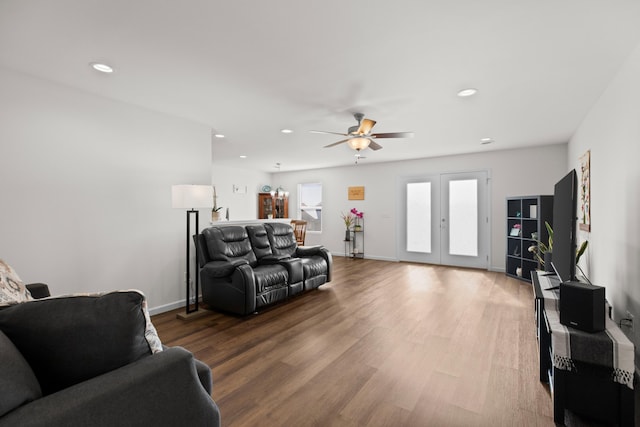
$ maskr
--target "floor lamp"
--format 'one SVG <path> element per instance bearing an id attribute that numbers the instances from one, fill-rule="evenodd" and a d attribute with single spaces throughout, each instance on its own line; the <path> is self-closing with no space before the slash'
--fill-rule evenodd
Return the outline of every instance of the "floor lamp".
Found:
<path id="1" fill-rule="evenodd" d="M 190 237 L 191 233 L 191 215 L 195 215 L 195 230 L 193 234 L 199 233 L 199 213 L 198 208 L 211 208 L 213 205 L 213 187 L 209 185 L 172 185 L 172 208 L 187 209 L 186 228 L 186 275 L 185 279 L 186 283 L 186 312 L 177 315 L 178 318 L 185 320 L 204 313 L 198 311 L 199 289 L 199 276 L 196 260 L 195 277 L 195 293 L 194 297 L 195 301 L 192 308 L 191 302 L 190 287 L 191 282 L 190 278 L 191 262 L 190 251 L 191 241 Z"/>

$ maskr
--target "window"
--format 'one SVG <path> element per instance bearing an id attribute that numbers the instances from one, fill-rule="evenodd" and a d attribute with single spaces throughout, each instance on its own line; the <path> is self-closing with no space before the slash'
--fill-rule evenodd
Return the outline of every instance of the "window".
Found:
<path id="1" fill-rule="evenodd" d="M 406 184 L 407 201 L 406 206 L 406 252 L 412 252 L 431 253 L 431 182 L 413 182 Z"/>
<path id="2" fill-rule="evenodd" d="M 298 215 L 300 219 L 307 221 L 307 231 L 314 231 L 318 232 L 322 231 L 322 184 L 317 183 L 298 184 L 298 192 L 299 210 Z"/>

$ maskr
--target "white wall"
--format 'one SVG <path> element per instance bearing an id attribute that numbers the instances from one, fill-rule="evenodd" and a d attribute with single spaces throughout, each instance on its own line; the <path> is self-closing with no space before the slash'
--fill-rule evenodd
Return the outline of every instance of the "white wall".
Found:
<path id="1" fill-rule="evenodd" d="M 0 256 L 14 267 L 25 282 L 46 281 L 54 294 L 133 288 L 141 289 L 148 297 L 150 308 L 184 302 L 183 273 L 185 269 L 185 212 L 171 208 L 171 184 L 210 184 L 210 129 L 202 125 L 117 102 L 0 68 L 0 192 L 2 199 L 0 211 Z"/>
<path id="2" fill-rule="evenodd" d="M 256 219 L 258 215 L 257 198 L 257 194 L 264 185 L 269 183 L 271 178 L 270 174 L 253 170 L 245 169 L 232 168 L 216 162 L 215 153 L 215 147 L 213 150 L 212 173 L 212 181 L 216 188 L 218 206 L 222 206 L 221 214 L 221 218 L 225 218 L 226 209 L 229 208 L 229 218 L 231 221 Z M 233 192 L 234 185 L 246 189 L 246 193 L 237 192 Z"/>
<path id="3" fill-rule="evenodd" d="M 274 174 L 274 179 L 290 192 L 290 215 L 295 217 L 297 202 L 297 183 L 319 182 L 323 183 L 323 232 L 319 234 L 307 233 L 307 244 L 322 244 L 336 255 L 343 254 L 344 226 L 340 217 L 340 211 L 346 212 L 353 207 L 365 212 L 366 230 L 366 257 L 396 261 L 396 186 L 399 177 L 423 174 L 485 170 L 489 170 L 491 178 L 490 191 L 491 232 L 490 269 L 504 271 L 506 232 L 506 216 L 505 198 L 509 196 L 545 194 L 553 194 L 553 185 L 565 173 L 567 158 L 566 143 L 526 149 L 494 151 L 476 154 L 462 155 L 398 162 L 369 164 L 363 163 L 353 166 Z M 350 186 L 365 186 L 365 201 L 348 201 L 346 189 Z"/>
<path id="4" fill-rule="evenodd" d="M 584 268 L 593 283 L 606 287 L 606 297 L 613 306 L 615 319 L 623 317 L 628 309 L 635 317 L 635 335 L 625 330 L 634 340 L 637 352 L 640 347 L 640 279 L 640 151 L 640 48 L 639 45 L 587 116 L 569 144 L 567 169 L 575 168 L 579 170 L 578 158 L 587 150 L 591 150 L 591 213 L 592 225 L 590 233 L 581 232 L 581 238 L 590 240 Z"/>

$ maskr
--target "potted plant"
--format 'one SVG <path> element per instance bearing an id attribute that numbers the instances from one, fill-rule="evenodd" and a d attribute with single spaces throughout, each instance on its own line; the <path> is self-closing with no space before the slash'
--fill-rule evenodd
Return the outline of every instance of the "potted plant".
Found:
<path id="1" fill-rule="evenodd" d="M 213 186 L 213 206 L 211 214 L 211 222 L 215 222 L 220 220 L 220 212 L 222 208 L 217 206 L 217 196 L 215 186 Z"/>
<path id="2" fill-rule="evenodd" d="M 350 212 L 353 216 L 355 220 L 354 229 L 354 231 L 362 231 L 362 226 L 359 222 L 359 220 L 363 218 L 363 212 L 358 211 L 356 208 L 352 208 Z"/>
<path id="3" fill-rule="evenodd" d="M 354 223 L 355 218 L 351 213 L 347 214 L 341 213 L 341 216 L 344 222 L 346 228 L 345 235 L 345 241 L 349 241 L 350 239 L 350 231 L 351 227 Z"/>
<path id="4" fill-rule="evenodd" d="M 547 244 L 537 239 L 534 239 L 538 245 L 531 245 L 528 249 L 528 251 L 534 254 L 537 259 L 544 268 L 546 272 L 552 272 L 553 270 L 551 264 L 552 260 L 553 238 L 553 230 L 549 223 L 545 221 L 545 225 L 548 232 L 549 239 Z M 588 247 L 588 241 L 584 240 L 576 252 L 576 265 Z"/>

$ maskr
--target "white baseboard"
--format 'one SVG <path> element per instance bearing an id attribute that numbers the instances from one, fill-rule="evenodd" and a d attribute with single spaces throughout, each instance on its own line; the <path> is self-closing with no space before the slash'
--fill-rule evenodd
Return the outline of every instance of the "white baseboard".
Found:
<path id="1" fill-rule="evenodd" d="M 365 259 L 379 260 L 384 261 L 399 262 L 399 260 L 395 258 L 386 257 L 374 256 L 369 256 L 365 255 L 364 258 Z M 351 256 L 345 256 L 344 252 L 331 252 L 332 256 L 336 257 L 342 257 L 351 258 Z"/>
<path id="2" fill-rule="evenodd" d="M 184 308 L 185 306 L 185 300 L 180 300 L 182 301 L 178 301 L 163 305 L 157 307 L 149 308 L 149 312 L 151 316 L 159 314 L 179 308 Z"/>

